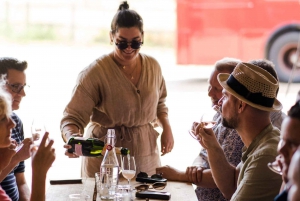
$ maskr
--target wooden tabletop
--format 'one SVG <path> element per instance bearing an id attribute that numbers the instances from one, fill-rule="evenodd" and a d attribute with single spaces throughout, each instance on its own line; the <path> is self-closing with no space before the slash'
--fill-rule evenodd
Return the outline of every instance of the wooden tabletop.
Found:
<path id="1" fill-rule="evenodd" d="M 91 196 L 90 197 L 89 201 L 93 201 L 92 200 L 95 184 L 95 179 L 93 178 L 89 178 L 81 184 L 62 184 L 50 185 L 47 190 L 46 195 L 46 201 L 68 201 L 69 199 L 69 195 L 72 194 L 77 194 L 82 192 L 83 188 L 84 187 L 85 187 L 87 194 Z M 197 198 L 193 187 L 191 183 L 168 181 L 167 184 L 166 188 L 160 191 L 172 193 L 171 194 L 171 199 L 169 200 L 176 201 L 181 201 L 186 200 L 193 201 L 197 201 Z M 141 184 L 142 183 L 136 182 L 133 178 L 130 184 L 134 187 Z M 120 180 L 119 184 L 127 184 L 127 182 L 123 179 Z M 147 199 L 136 198 L 133 200 L 145 200 Z M 98 193 L 97 197 L 97 201 L 101 200 Z M 148 199 L 151 200 L 155 200 L 153 199 Z"/>

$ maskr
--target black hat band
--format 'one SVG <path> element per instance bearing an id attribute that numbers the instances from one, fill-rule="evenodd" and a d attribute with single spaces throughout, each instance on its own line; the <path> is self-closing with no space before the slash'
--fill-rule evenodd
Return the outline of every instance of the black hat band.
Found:
<path id="1" fill-rule="evenodd" d="M 232 75 L 230 75 L 226 82 L 228 86 L 233 89 L 236 93 L 242 96 L 251 102 L 255 104 L 256 104 L 267 107 L 272 108 L 273 104 L 274 104 L 275 98 L 272 98 L 264 97 L 261 92 L 257 93 L 253 93 L 251 92 L 243 85 Z"/>

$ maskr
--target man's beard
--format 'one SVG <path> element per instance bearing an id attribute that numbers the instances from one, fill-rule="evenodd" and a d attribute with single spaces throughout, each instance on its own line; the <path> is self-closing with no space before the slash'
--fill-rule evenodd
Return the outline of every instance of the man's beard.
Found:
<path id="1" fill-rule="evenodd" d="M 222 125 L 225 127 L 232 129 L 236 129 L 238 124 L 237 114 L 235 115 L 233 115 L 235 116 L 229 119 L 225 119 L 223 116 L 222 119 Z"/>

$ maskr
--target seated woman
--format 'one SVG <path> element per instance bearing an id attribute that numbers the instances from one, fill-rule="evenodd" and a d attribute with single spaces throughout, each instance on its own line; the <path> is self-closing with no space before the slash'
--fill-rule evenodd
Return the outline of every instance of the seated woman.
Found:
<path id="1" fill-rule="evenodd" d="M 34 155 L 32 161 L 32 188 L 31 201 L 41 200 L 40 201 L 45 200 L 45 185 L 46 175 L 53 162 L 55 159 L 55 153 L 54 148 L 52 148 L 54 141 L 50 139 L 49 143 L 46 143 L 49 133 L 46 133 L 38 149 Z M 8 165 L 11 159 L 16 153 L 15 149 L 16 147 L 15 143 L 11 139 L 11 129 L 15 127 L 15 122 L 11 118 L 11 98 L 9 94 L 2 89 L 2 86 L 0 86 L 0 173 Z M 4 190 L 0 186 L 0 201 L 9 201 L 11 200 L 6 194 Z"/>

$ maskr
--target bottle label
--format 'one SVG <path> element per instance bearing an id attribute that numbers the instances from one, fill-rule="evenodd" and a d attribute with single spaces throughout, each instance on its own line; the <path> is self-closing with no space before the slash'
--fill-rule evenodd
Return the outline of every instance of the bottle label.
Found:
<path id="1" fill-rule="evenodd" d="M 79 156 L 83 156 L 82 149 L 82 145 L 80 144 L 75 144 L 75 154 Z"/>
<path id="2" fill-rule="evenodd" d="M 109 151 L 111 151 L 113 147 L 111 145 L 107 145 L 107 148 L 105 148 Z"/>

